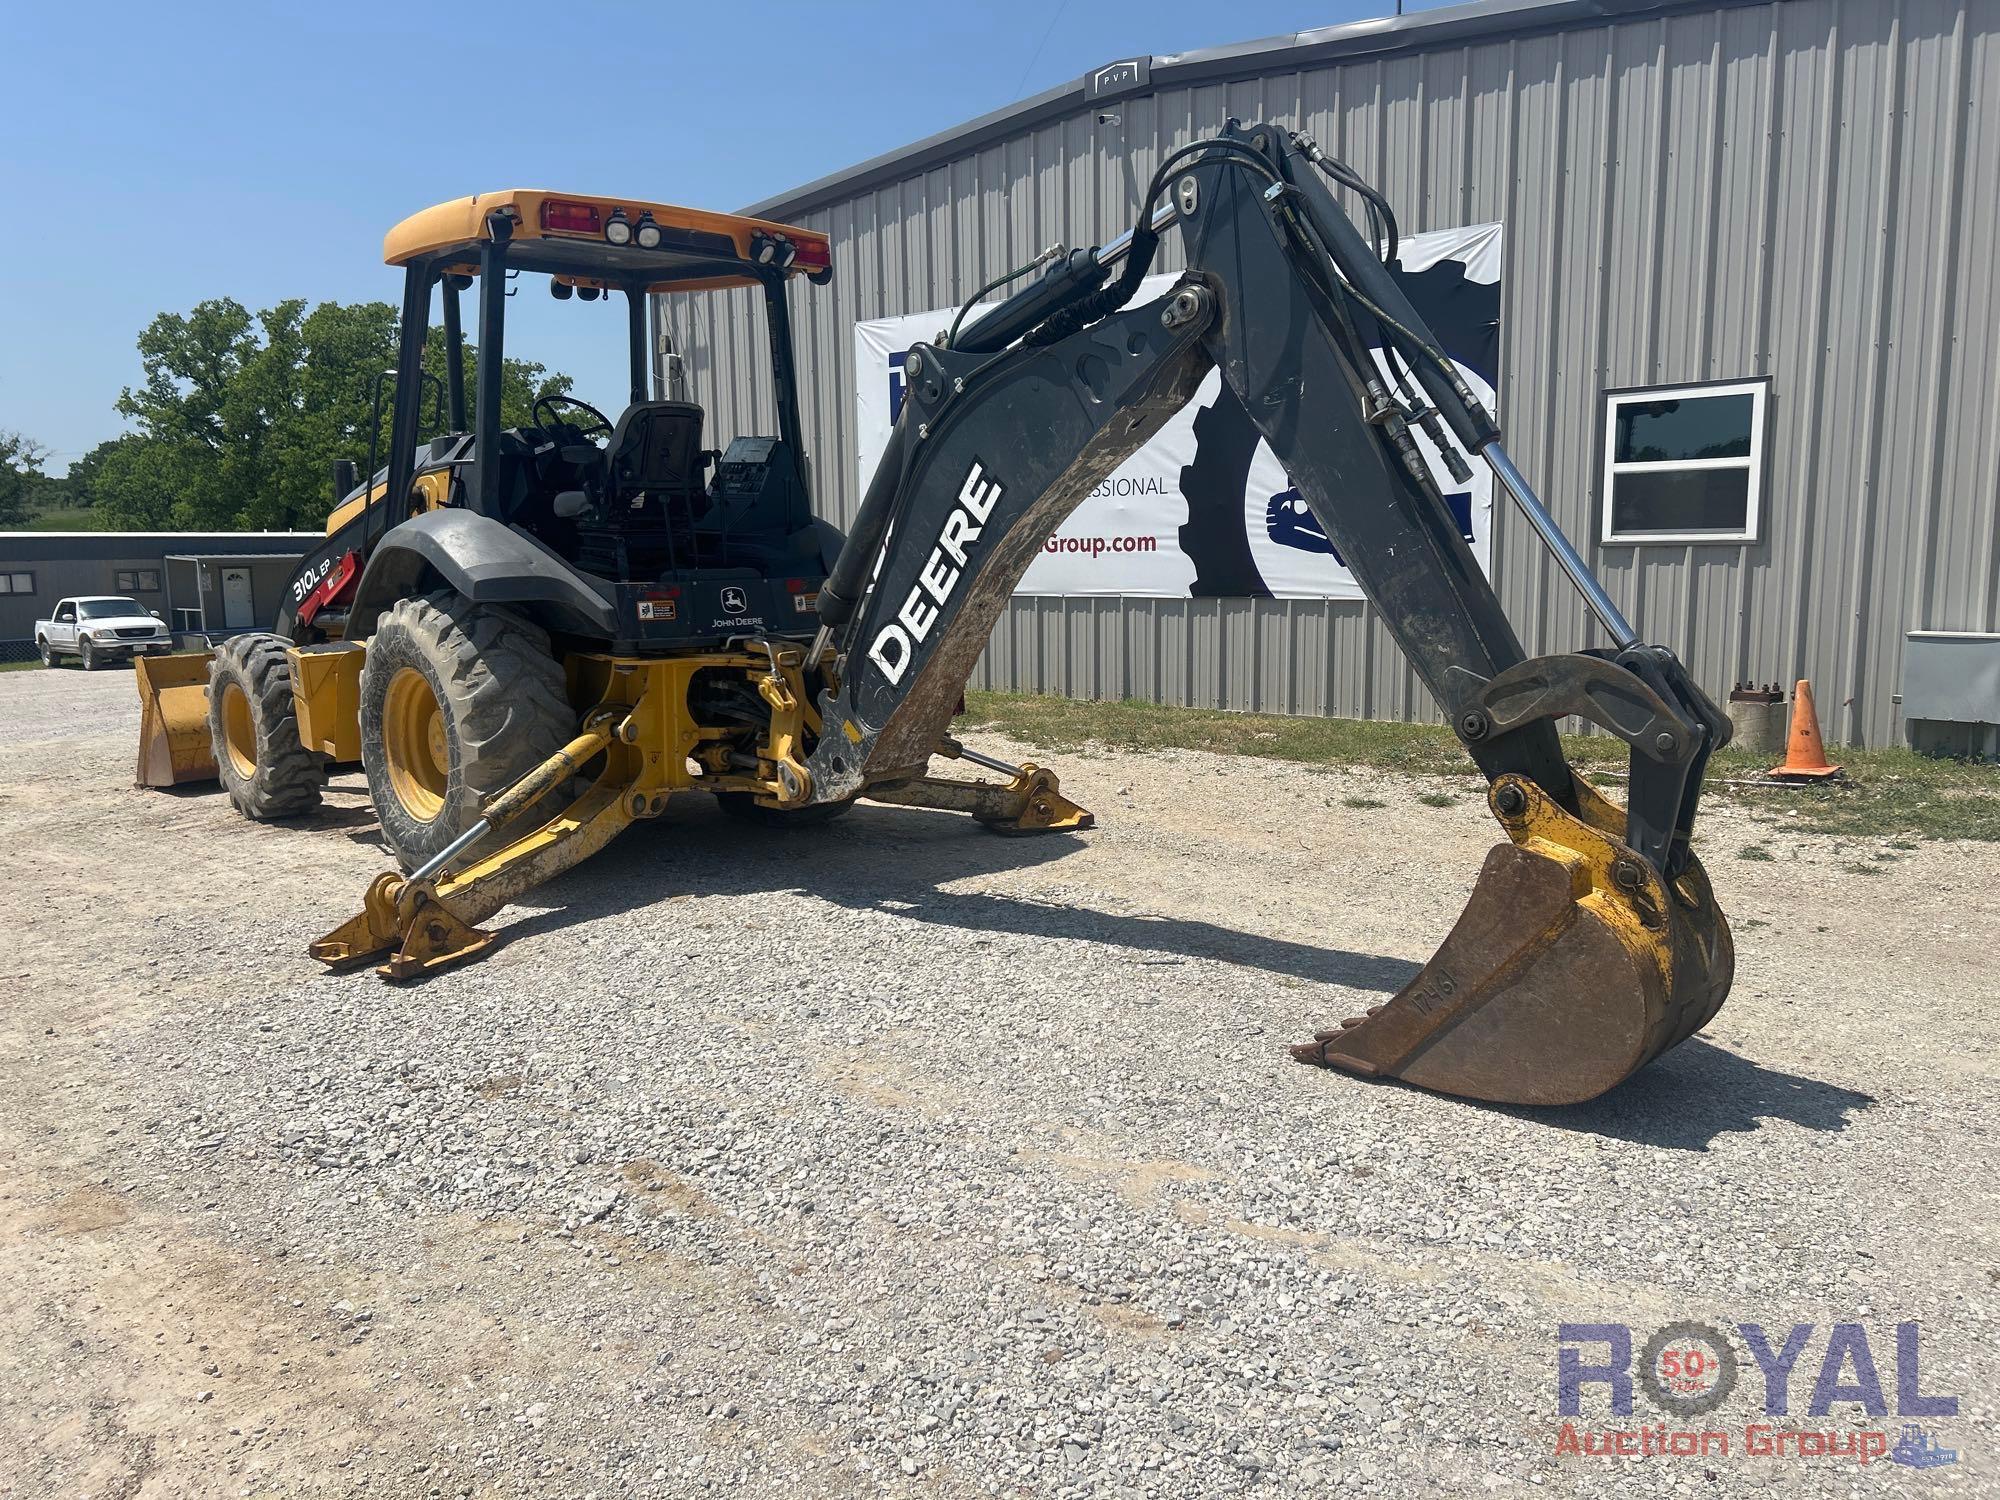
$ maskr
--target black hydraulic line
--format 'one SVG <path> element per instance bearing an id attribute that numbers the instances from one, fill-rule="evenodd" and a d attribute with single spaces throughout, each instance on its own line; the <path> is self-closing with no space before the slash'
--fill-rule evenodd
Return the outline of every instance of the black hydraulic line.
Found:
<path id="1" fill-rule="evenodd" d="M 1334 281 L 1328 292 L 1346 320 L 1348 314 L 1345 304 L 1351 297 L 1375 321 L 1389 375 L 1404 403 L 1388 433 L 1404 452 L 1404 461 L 1425 489 L 1435 493 L 1435 482 L 1423 457 L 1406 433 L 1411 419 L 1431 438 L 1455 484 L 1469 481 L 1472 472 L 1441 426 L 1435 406 L 1420 406 L 1397 369 L 1402 351 L 1371 304 L 1338 276 L 1331 252 L 1310 213 L 1288 212 L 1286 217 L 1306 243 L 1299 248 L 1313 252 L 1304 258 L 1299 270 L 1309 278 L 1324 267 L 1334 272 Z M 1369 376 L 1371 398 L 1386 404 L 1392 400 L 1380 385 L 1369 343 L 1348 324 Z M 1403 330 L 1442 360 L 1449 360 L 1430 340 L 1410 330 Z M 1451 374 L 1453 381 L 1463 381 L 1453 364 Z M 1291 208 L 1295 199 L 1282 200 Z"/>
<path id="2" fill-rule="evenodd" d="M 1385 230 L 1386 249 L 1381 258 L 1385 264 L 1394 264 L 1399 258 L 1400 232 L 1393 208 L 1384 195 L 1345 162 L 1326 154 L 1310 137 L 1300 133 L 1293 138 L 1300 152 L 1324 174 L 1362 197 L 1368 208 L 1371 224 L 1379 218 Z"/>
<path id="3" fill-rule="evenodd" d="M 1287 200 L 1264 195 L 1276 233 L 1341 357 L 1340 364 L 1352 387 L 1356 408 L 1366 420 L 1377 423 L 1419 490 L 1442 507 L 1443 502 L 1430 469 L 1410 434 L 1405 414 L 1383 383 L 1369 343 L 1354 322 L 1344 283 L 1339 280 L 1311 223 L 1291 211 Z M 1461 480 L 1469 475 L 1460 461 L 1453 465 L 1454 478 Z M 1445 448 L 1448 458 L 1456 459 L 1455 451 Z"/>
<path id="4" fill-rule="evenodd" d="M 946 346 L 965 353 L 991 353 L 1000 351 L 1031 332 L 1049 318 L 1080 305 L 1100 289 L 1109 273 L 1092 250 L 1080 249 L 1068 253 L 1032 286 L 998 304 L 959 334 L 955 323 Z"/>
<path id="5" fill-rule="evenodd" d="M 1146 223 L 1153 205 L 1165 190 L 1166 180 L 1185 159 L 1205 157 L 1227 158 L 1258 173 L 1271 182 L 1283 181 L 1269 159 L 1237 141 L 1225 139 L 1211 139 L 1179 148 L 1164 159 L 1151 178 L 1141 203 L 1140 223 Z"/>
<path id="6" fill-rule="evenodd" d="M 1149 271 L 1160 240 L 1160 231 L 1154 227 L 1152 209 L 1165 188 L 1166 179 L 1182 161 L 1210 154 L 1240 167 L 1256 170 L 1272 182 L 1279 181 L 1269 162 L 1246 147 L 1228 140 L 1199 142 L 1171 153 L 1154 173 L 1142 201 L 1139 217 L 1130 234 L 1129 251 L 1119 278 L 1096 293 L 1056 313 L 1022 339 L 1024 346 L 1044 346 L 1058 341 L 1126 307 Z"/>
<path id="7" fill-rule="evenodd" d="M 1056 257 L 1054 246 L 1038 254 L 1031 260 L 986 283 L 959 307 L 943 341 L 945 347 L 960 348 L 959 331 L 967 313 L 984 298 L 996 290 L 1031 273 Z"/>
<path id="8" fill-rule="evenodd" d="M 1023 344 L 1032 348 L 1053 343 L 1123 308 L 1130 300 L 1149 271 L 1159 240 L 1159 234 L 1145 223 L 1142 215 L 1142 222 L 1132 230 L 1129 250 L 1119 277 L 1107 285 L 1101 285 L 1087 296 L 1055 312 L 1025 334 Z"/>
<path id="9" fill-rule="evenodd" d="M 1479 453 L 1500 437 L 1500 430 L 1448 357 L 1423 330 L 1424 323 L 1390 273 L 1315 175 L 1308 174 L 1290 186 L 1294 200 L 1326 245 L 1328 256 L 1358 302 L 1416 356 L 1415 375 L 1467 453 Z"/>

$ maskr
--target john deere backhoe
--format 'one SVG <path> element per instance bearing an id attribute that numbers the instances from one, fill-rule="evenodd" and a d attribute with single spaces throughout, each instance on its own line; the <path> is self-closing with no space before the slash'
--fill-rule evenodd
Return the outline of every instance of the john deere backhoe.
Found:
<path id="1" fill-rule="evenodd" d="M 255 817 L 308 808 L 328 765 L 360 759 L 387 839 L 409 873 L 379 876 L 357 915 L 313 948 L 329 964 L 374 961 L 400 979 L 475 955 L 491 940 L 476 924 L 684 791 L 708 791 L 745 817 L 829 818 L 861 798 L 964 810 L 1006 832 L 1088 827 L 1049 772 L 973 756 L 948 732 L 967 677 L 1012 589 L 1064 516 L 1219 370 L 1490 781 L 1489 805 L 1505 833 L 1438 954 L 1388 1003 L 1292 1049 L 1300 1059 L 1493 1101 L 1546 1104 L 1593 1098 L 1707 1023 L 1728 993 L 1733 949 L 1690 839 L 1704 764 L 1730 726 L 1667 649 L 1642 643 L 1505 454 L 1498 430 L 1398 286 L 1391 206 L 1349 169 L 1288 128 L 1234 125 L 1162 161 L 1134 229 L 1103 247 L 1045 254 L 1007 280 L 1026 284 L 906 355 L 906 402 L 845 542 L 812 515 L 800 441 L 784 282 L 829 275 L 827 241 L 797 228 L 627 201 L 517 192 L 465 199 L 418 214 L 388 235 L 386 257 L 406 274 L 388 462 L 336 510 L 327 545 L 303 565 L 276 633 L 226 642 L 201 685 L 214 758 L 236 804 Z M 767 311 L 777 432 L 704 450 L 700 407 L 649 396 L 644 297 L 654 289 L 759 286 Z M 502 428 L 498 400 L 508 274 L 547 273 L 560 295 L 625 294 L 630 314 L 631 402 L 615 420 L 574 400 L 538 404 L 532 427 Z M 1528 659 L 1473 558 L 1415 440 L 1421 430 L 1459 482 L 1484 461 L 1585 597 L 1612 646 Z M 433 291 L 442 288 L 448 370 L 459 370 L 459 291 L 478 286 L 477 409 L 453 381 L 446 433 L 422 442 L 422 356 Z M 1630 806 L 1612 806 L 1566 765 L 1555 724 L 1574 714 L 1630 746 Z M 199 758 L 185 701 L 149 704 L 155 767 Z M 1179 231 L 1188 267 L 1163 298 L 1130 306 L 1164 233 Z M 999 773 L 997 782 L 930 777 L 940 753 Z M 1370 238 L 1340 208 L 1328 181 L 1366 203 Z"/>

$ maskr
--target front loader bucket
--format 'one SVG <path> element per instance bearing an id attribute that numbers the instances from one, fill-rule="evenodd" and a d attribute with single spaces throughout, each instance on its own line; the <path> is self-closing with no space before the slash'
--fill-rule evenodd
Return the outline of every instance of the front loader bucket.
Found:
<path id="1" fill-rule="evenodd" d="M 157 656 L 137 656 L 134 665 L 142 713 L 136 781 L 139 786 L 164 787 L 219 777 L 211 740 L 206 695 L 213 653 L 205 651 Z"/>
<path id="2" fill-rule="evenodd" d="M 1490 802 L 1512 840 L 1491 850 L 1469 902 L 1448 937 L 1417 976 L 1387 1003 L 1291 1049 L 1296 1058 L 1370 1076 L 1393 1077 L 1439 1092 L 1506 1104 L 1561 1105 L 1594 1099 L 1709 1022 L 1727 995 L 1734 969 L 1730 932 L 1697 861 L 1671 884 L 1622 842 L 1624 813 L 1576 777 L 1582 817 L 1572 816 L 1530 781 L 1506 775 L 1494 783 Z"/>

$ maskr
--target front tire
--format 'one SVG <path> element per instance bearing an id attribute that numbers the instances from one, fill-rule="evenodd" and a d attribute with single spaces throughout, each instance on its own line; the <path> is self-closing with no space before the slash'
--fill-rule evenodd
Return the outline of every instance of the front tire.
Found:
<path id="1" fill-rule="evenodd" d="M 97 659 L 93 643 L 87 638 L 80 642 L 79 652 L 82 669 L 87 672 L 95 671 L 97 667 Z"/>
<path id="2" fill-rule="evenodd" d="M 544 630 L 509 610 L 474 605 L 449 590 L 399 601 L 384 614 L 367 646 L 360 691 L 362 759 L 383 834 L 406 870 L 427 862 L 478 821 L 485 803 L 563 747 L 573 735 L 576 716 L 567 702 L 563 669 Z"/>
<path id="3" fill-rule="evenodd" d="M 319 806 L 325 775 L 321 759 L 304 748 L 297 723 L 287 639 L 269 632 L 235 635 L 217 648 L 211 666 L 208 699 L 212 746 L 220 780 L 237 810 L 256 822 L 310 814 Z"/>

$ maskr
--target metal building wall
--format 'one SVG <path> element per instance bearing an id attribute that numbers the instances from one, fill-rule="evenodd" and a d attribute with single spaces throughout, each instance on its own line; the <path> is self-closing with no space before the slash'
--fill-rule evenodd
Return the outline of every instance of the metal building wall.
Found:
<path id="1" fill-rule="evenodd" d="M 1177 85 L 1171 60 L 1155 60 L 1151 94 L 1109 103 L 1121 123 L 1097 125 L 1094 105 L 849 198 L 760 207 L 831 234 L 834 284 L 794 287 L 808 442 L 822 510 L 843 521 L 857 504 L 851 323 L 950 303 L 1053 240 L 1088 244 L 1128 226 L 1156 160 L 1234 116 L 1302 126 L 1384 188 L 1410 230 L 1502 219 L 1507 226 L 1501 412 L 1511 450 L 1644 633 L 1677 649 L 1712 691 L 1739 679 L 1813 678 L 1830 739 L 1877 744 L 1900 736 L 1894 702 L 1906 629 L 2000 629 L 2000 7 L 2000 0 L 1783 0 L 1687 9 L 1289 68 L 1284 50 L 1255 57 L 1260 77 Z M 1427 718 L 1432 704 L 1365 605 L 1333 601 L 1041 598 L 1014 600 L 975 676 L 976 685 L 1288 713 Z M 1762 539 L 1754 545 L 1603 546 L 1596 543 L 1603 389 L 1768 374 L 1772 381 Z M 715 434 L 773 430 L 760 312 L 743 293 L 662 299 Z M 1505 503 L 1496 506 L 1494 577 L 1530 652 L 1602 643 L 1579 602 Z"/>

